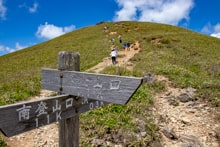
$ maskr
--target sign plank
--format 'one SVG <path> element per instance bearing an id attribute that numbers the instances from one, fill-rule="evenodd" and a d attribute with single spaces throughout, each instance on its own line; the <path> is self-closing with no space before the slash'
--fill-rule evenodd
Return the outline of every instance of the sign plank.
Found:
<path id="1" fill-rule="evenodd" d="M 61 71 L 53 69 L 43 69 L 42 72 L 42 88 L 45 89 L 49 90 L 56 91 L 62 90 L 63 93 L 80 97 L 103 101 L 111 103 L 120 104 L 126 104 L 142 83 L 142 78 L 130 77 L 120 76 L 116 76 L 101 74 L 88 73 L 84 72 L 72 71 Z"/>
<path id="2" fill-rule="evenodd" d="M 81 113 L 109 104 L 110 103 L 95 100 L 79 98 L 74 98 L 68 95 L 60 95 L 60 96 L 45 98 L 46 99 L 37 100 L 26 102 L 14 104 L 4 106 L 0 106 L 0 129 L 5 136 L 11 137 L 11 136 L 25 132 L 51 123 L 65 119 L 78 115 Z"/>

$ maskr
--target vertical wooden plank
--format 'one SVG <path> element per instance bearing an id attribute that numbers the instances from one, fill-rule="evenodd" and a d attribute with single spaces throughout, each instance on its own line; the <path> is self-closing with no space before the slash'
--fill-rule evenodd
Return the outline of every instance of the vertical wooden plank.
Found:
<path id="1" fill-rule="evenodd" d="M 59 146 L 62 147 L 78 147 L 79 145 L 79 115 L 74 116 L 74 117 L 59 121 Z M 62 51 L 63 52 L 59 52 L 58 59 L 58 68 L 59 70 L 78 71 L 80 70 L 80 57 L 79 53 L 72 52 L 68 52 Z"/>
<path id="2" fill-rule="evenodd" d="M 61 51 L 63 52 L 59 52 L 58 59 L 58 69 L 60 70 L 75 71 L 80 71 L 80 57 L 79 53 L 71 52 Z"/>

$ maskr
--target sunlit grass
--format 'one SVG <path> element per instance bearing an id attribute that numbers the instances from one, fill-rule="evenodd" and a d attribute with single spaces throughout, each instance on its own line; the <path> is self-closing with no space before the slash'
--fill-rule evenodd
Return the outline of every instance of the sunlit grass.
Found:
<path id="1" fill-rule="evenodd" d="M 172 81 L 175 87 L 191 87 L 196 88 L 197 98 L 202 98 L 209 101 L 214 106 L 219 107 L 220 103 L 219 99 L 220 95 L 220 41 L 219 39 L 196 33 L 189 30 L 173 26 L 160 24 L 140 22 L 119 22 L 113 23 L 109 22 L 80 29 L 43 43 L 0 57 L 1 72 L 0 73 L 0 105 L 4 105 L 27 99 L 31 96 L 38 95 L 41 89 L 41 68 L 57 68 L 58 51 L 74 51 L 80 53 L 80 70 L 84 71 L 102 61 L 103 58 L 109 56 L 110 48 L 112 44 L 110 39 L 115 38 L 115 46 L 120 50 L 122 47 L 117 38 L 120 34 L 124 42 L 131 42 L 139 41 L 141 46 L 141 52 L 135 55 L 131 60 L 135 65 L 135 69 L 131 72 L 125 68 L 120 68 L 113 66 L 108 67 L 101 73 L 120 75 L 141 77 L 146 73 L 150 73 L 167 76 Z M 154 138 L 157 128 L 148 110 L 154 102 L 153 97 L 156 92 L 163 91 L 165 87 L 162 83 L 156 82 L 152 85 L 142 85 L 135 95 L 132 98 L 128 104 L 124 106 L 112 104 L 86 113 L 81 116 L 82 136 L 82 145 L 90 144 L 94 137 L 101 138 L 110 136 L 117 133 L 130 140 L 130 145 L 142 145 L 150 141 Z M 141 131 L 142 129 L 148 133 L 144 136 L 139 141 L 134 134 Z M 104 32 L 102 28 L 105 26 L 109 27 L 109 32 Z M 110 32 L 116 32 L 116 34 L 110 36 Z M 144 125 L 138 125 L 142 120 Z"/>
<path id="2" fill-rule="evenodd" d="M 153 97 L 154 93 L 159 86 L 157 84 L 153 85 L 149 85 L 143 84 L 137 91 L 128 103 L 125 105 L 110 104 L 97 109 L 93 110 L 81 115 L 82 122 L 81 123 L 81 130 L 84 132 L 82 136 L 81 141 L 82 145 L 89 145 L 92 143 L 92 139 L 87 138 L 95 137 L 97 139 L 105 140 L 111 142 L 115 142 L 113 141 L 117 139 L 113 139 L 115 135 L 119 137 L 121 136 L 123 139 L 128 140 L 123 144 L 131 145 L 135 144 L 136 145 L 146 145 L 154 139 L 156 135 L 158 128 L 155 124 L 154 120 L 150 114 L 149 110 L 152 106 L 154 102 Z M 127 70 L 123 68 L 113 66 L 107 68 L 102 72 L 109 74 L 127 76 L 134 76 L 132 72 Z M 146 134 L 142 136 L 136 136 L 142 132 L 146 132 Z"/>

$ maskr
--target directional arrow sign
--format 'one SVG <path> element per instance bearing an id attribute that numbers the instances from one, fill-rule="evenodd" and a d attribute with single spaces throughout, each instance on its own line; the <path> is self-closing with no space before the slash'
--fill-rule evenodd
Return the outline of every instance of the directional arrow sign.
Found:
<path id="1" fill-rule="evenodd" d="M 126 104 L 142 83 L 142 78 L 130 77 L 120 76 L 116 76 L 101 74 L 88 73 L 84 72 L 70 71 L 61 71 L 53 69 L 43 69 L 42 72 L 42 88 L 45 89 L 59 92 L 58 91 L 62 90 L 63 93 L 80 97 L 86 98 L 103 101 L 111 103 L 120 104 Z"/>
<path id="2" fill-rule="evenodd" d="M 3 106 L 0 106 L 0 131 L 6 136 L 11 137 L 11 136 L 25 132 L 51 123 L 65 119 L 70 118 L 84 112 L 100 107 L 109 103 L 101 101 L 72 97 L 67 95 L 61 95 L 59 96 L 46 98 L 44 99 L 31 101 L 20 103 Z"/>

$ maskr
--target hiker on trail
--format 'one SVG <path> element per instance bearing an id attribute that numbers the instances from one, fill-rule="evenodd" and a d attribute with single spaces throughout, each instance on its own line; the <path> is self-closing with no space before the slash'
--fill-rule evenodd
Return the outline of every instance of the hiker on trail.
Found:
<path id="1" fill-rule="evenodd" d="M 130 43 L 128 41 L 127 45 L 127 49 L 129 52 L 130 48 Z"/>
<path id="2" fill-rule="evenodd" d="M 119 36 L 119 42 L 122 43 L 122 38 L 123 37 Z"/>
<path id="3" fill-rule="evenodd" d="M 107 26 L 104 26 L 103 31 L 104 29 L 104 31 L 108 29 Z"/>
<path id="4" fill-rule="evenodd" d="M 111 41 L 112 41 L 112 44 L 114 44 L 115 40 L 113 37 Z"/>
<path id="5" fill-rule="evenodd" d="M 104 32 L 108 32 L 108 27 L 106 26 L 104 26 L 103 30 Z"/>
<path id="6" fill-rule="evenodd" d="M 117 64 L 116 63 L 117 51 L 117 49 L 115 48 L 113 48 L 110 54 L 112 61 L 113 65 Z"/>
<path id="7" fill-rule="evenodd" d="M 127 45 L 126 41 L 124 44 L 123 42 L 123 49 L 125 50 L 127 46 Z"/>

